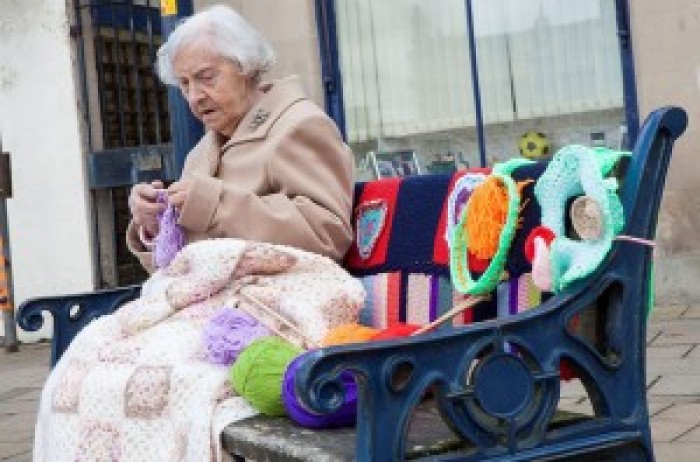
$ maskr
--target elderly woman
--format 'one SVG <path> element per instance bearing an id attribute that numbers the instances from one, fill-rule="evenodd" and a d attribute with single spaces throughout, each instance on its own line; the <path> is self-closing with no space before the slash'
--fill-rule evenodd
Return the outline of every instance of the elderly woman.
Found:
<path id="1" fill-rule="evenodd" d="M 194 114 L 207 126 L 207 133 L 189 155 L 181 179 L 165 190 L 160 182 L 134 186 L 130 199 L 133 219 L 128 231 L 129 246 L 149 270 L 154 270 L 150 242 L 158 235 L 163 196 L 167 197 L 169 215 L 176 209 L 188 244 L 150 276 L 139 298 L 90 323 L 77 335 L 46 381 L 38 414 L 34 452 L 34 461 L 116 460 L 121 461 L 221 460 L 221 430 L 227 425 L 257 412 L 245 398 L 246 384 L 234 390 L 227 377 L 238 356 L 255 341 L 280 343 L 270 336 L 281 337 L 294 353 L 315 346 L 333 326 L 356 321 L 365 296 L 361 285 L 332 260 L 341 259 L 351 241 L 350 218 L 352 175 L 352 159 L 333 123 L 304 96 L 295 77 L 261 85 L 261 75 L 273 64 L 270 46 L 241 18 L 229 8 L 213 7 L 182 22 L 159 51 L 159 70 L 164 82 L 179 85 Z"/>
<path id="2" fill-rule="evenodd" d="M 179 224 L 184 228 L 188 243 L 209 237 L 233 237 L 289 245 L 340 260 L 351 243 L 350 217 L 353 159 L 333 122 L 315 105 L 304 96 L 296 77 L 261 84 L 262 75 L 274 64 L 272 47 L 232 9 L 218 6 L 194 15 L 176 29 L 158 52 L 158 72 L 165 83 L 179 87 L 195 117 L 202 121 L 208 131 L 188 156 L 181 178 L 167 189 L 168 199 L 180 212 Z M 163 184 L 157 183 L 134 185 L 129 201 L 133 219 L 127 233 L 128 246 L 148 270 L 153 268 L 149 241 L 159 232 L 157 214 L 165 205 L 156 201 L 156 194 Z"/>

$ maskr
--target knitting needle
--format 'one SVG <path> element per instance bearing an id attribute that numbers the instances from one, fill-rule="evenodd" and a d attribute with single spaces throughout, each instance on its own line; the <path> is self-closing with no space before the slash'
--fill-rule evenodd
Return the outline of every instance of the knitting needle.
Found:
<path id="1" fill-rule="evenodd" d="M 305 341 L 308 347 L 318 347 L 318 345 L 307 337 L 298 328 L 295 324 L 285 318 L 257 299 L 257 298 L 242 292 L 237 293 L 248 301 L 258 306 L 263 311 L 294 332 Z"/>

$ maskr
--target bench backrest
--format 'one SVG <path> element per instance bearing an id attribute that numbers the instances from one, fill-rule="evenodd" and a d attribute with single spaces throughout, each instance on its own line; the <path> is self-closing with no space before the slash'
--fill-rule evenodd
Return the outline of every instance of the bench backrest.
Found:
<path id="1" fill-rule="evenodd" d="M 434 320 L 452 307 L 464 296 L 454 290 L 449 273 L 449 251 L 446 235 L 448 222 L 456 213 L 448 213 L 449 197 L 460 178 L 467 174 L 488 174 L 491 169 L 470 169 L 459 171 L 451 175 L 442 174 L 383 179 L 359 184 L 355 188 L 353 223 L 356 239 L 346 256 L 344 266 L 362 281 L 368 295 L 360 320 L 362 324 L 380 328 L 399 322 L 422 325 Z M 456 326 L 494 318 L 499 315 L 509 315 L 539 305 L 548 295 L 541 292 L 533 283 L 530 275 L 531 265 L 525 257 L 525 241 L 530 231 L 540 223 L 541 210 L 534 196 L 534 182 L 528 182 L 522 190 L 523 206 L 520 215 L 520 223 L 507 258 L 505 269 L 510 277 L 500 284 L 491 300 L 482 303 L 454 318 L 451 325 Z M 516 169 L 512 176 L 518 182 L 538 179 L 546 167 L 546 162 L 539 162 Z"/>

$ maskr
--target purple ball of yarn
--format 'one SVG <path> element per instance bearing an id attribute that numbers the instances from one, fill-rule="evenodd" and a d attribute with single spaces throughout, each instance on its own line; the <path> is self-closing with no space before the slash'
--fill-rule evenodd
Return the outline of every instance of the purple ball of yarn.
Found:
<path id="1" fill-rule="evenodd" d="M 223 308 L 213 316 L 203 330 L 203 341 L 206 354 L 210 362 L 221 365 L 230 366 L 247 346 L 259 338 L 271 335 L 270 330 L 256 319 L 245 312 L 232 308 Z"/>
<path id="2" fill-rule="evenodd" d="M 357 385 L 351 373 L 346 371 L 341 374 L 341 380 L 345 388 L 345 398 L 343 404 L 333 413 L 322 415 L 314 413 L 306 409 L 299 401 L 294 390 L 294 380 L 299 366 L 305 355 L 300 355 L 291 362 L 287 368 L 284 376 L 282 390 L 282 401 L 290 417 L 301 426 L 314 429 L 329 428 L 336 428 L 354 425 L 356 421 L 357 405 Z"/>

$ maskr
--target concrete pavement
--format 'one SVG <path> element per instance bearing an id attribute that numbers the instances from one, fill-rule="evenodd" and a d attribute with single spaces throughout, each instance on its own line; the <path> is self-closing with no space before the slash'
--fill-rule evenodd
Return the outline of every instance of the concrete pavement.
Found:
<path id="1" fill-rule="evenodd" d="M 669 306 L 657 308 L 652 316 L 648 331 L 647 368 L 648 400 L 657 461 L 689 462 L 698 460 L 700 452 L 700 305 L 694 306 Z M 6 353 L 4 349 L 0 349 L 0 461 L 7 462 L 31 461 L 34 420 L 41 388 L 48 371 L 50 345 L 46 343 L 35 344 L 21 345 L 19 353 Z M 560 407 L 580 412 L 591 409 L 579 381 L 564 386 Z"/>

